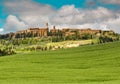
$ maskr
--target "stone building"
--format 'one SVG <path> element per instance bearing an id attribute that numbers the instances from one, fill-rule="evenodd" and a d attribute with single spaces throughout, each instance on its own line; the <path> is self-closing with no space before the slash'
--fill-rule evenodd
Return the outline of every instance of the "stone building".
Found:
<path id="1" fill-rule="evenodd" d="M 14 37 L 18 37 L 16 36 L 23 37 L 28 37 L 26 36 L 30 35 L 34 37 L 47 37 L 48 35 L 48 31 L 49 31 L 48 27 L 48 23 L 46 23 L 46 27 L 44 28 L 30 28 L 26 30 L 22 30 L 15 33 Z"/>
<path id="2" fill-rule="evenodd" d="M 94 35 L 98 36 L 103 35 L 108 35 L 112 34 L 110 35 L 114 34 L 114 31 L 111 30 L 107 31 L 97 30 L 93 30 L 89 28 L 83 29 L 71 28 L 73 29 L 69 28 L 57 29 L 54 25 L 53 28 L 49 31 L 48 23 L 46 23 L 46 27 L 42 28 L 30 28 L 26 30 L 17 31 L 16 33 L 10 33 L 6 34 L 6 37 L 11 38 L 18 38 L 33 37 L 41 37 L 56 36 L 76 36 L 74 35 L 79 36 L 84 36 L 86 34 Z"/>
<path id="3" fill-rule="evenodd" d="M 51 33 L 58 33 L 59 31 L 60 30 L 55 28 L 57 27 L 53 26 L 53 29 L 50 30 Z"/>
<path id="4" fill-rule="evenodd" d="M 101 32 L 101 30 L 93 30 L 89 28 L 85 29 L 73 29 L 65 28 L 67 29 L 62 29 L 63 32 L 65 36 L 69 36 L 70 35 L 71 36 L 76 34 L 76 33 L 80 35 L 88 34 L 92 34 L 99 35 Z"/>
<path id="5" fill-rule="evenodd" d="M 29 28 L 27 31 L 27 33 L 30 33 L 34 36 L 36 33 L 37 37 L 47 37 L 48 35 L 48 28 Z"/>
<path id="6" fill-rule="evenodd" d="M 79 33 L 82 34 L 94 34 L 101 33 L 101 30 L 93 30 L 89 28 L 85 29 L 79 29 Z"/>

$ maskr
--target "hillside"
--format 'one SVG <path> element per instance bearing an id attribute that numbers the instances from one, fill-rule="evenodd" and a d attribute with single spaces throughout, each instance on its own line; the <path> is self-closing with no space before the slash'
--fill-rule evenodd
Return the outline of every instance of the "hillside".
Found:
<path id="1" fill-rule="evenodd" d="M 120 42 L 112 42 L 114 43 L 109 43 L 97 45 L 86 45 L 78 47 L 79 48 L 62 49 L 54 51 L 45 51 L 26 53 L 18 54 L 11 56 L 0 57 L 0 83 L 3 84 L 119 84 L 120 82 Z"/>

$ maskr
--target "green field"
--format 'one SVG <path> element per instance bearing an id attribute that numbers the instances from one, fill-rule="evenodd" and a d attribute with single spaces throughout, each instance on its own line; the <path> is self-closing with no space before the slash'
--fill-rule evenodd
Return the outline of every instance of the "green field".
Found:
<path id="1" fill-rule="evenodd" d="M 115 43 L 111 43 L 96 45 L 87 45 L 81 46 L 77 48 L 64 49 L 53 51 L 40 51 L 28 53 L 24 53 L 18 54 L 11 56 L 0 57 L 0 84 L 120 84 L 120 42 L 113 42 Z"/>

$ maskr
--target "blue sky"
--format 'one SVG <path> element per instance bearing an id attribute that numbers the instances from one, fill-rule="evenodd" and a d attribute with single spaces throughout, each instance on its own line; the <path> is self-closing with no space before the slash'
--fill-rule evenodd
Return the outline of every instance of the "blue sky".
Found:
<path id="1" fill-rule="evenodd" d="M 64 5 L 67 5 L 65 4 L 69 5 L 73 4 L 77 7 L 82 7 L 83 8 L 85 4 L 86 0 L 34 0 L 40 3 L 47 4 L 49 4 L 55 7 L 55 8 L 59 8 L 58 9 Z"/>
<path id="2" fill-rule="evenodd" d="M 0 27 L 2 27 L 4 23 L 5 22 L 1 21 L 5 19 L 6 18 L 2 16 L 4 16 L 3 10 L 3 6 L 4 5 L 0 4 Z"/>
<path id="3" fill-rule="evenodd" d="M 11 0 L 1 0 L 0 3 L 0 28 L 4 30 L 4 32 L 14 32 L 18 30 L 24 29 L 26 27 L 37 27 L 36 25 L 42 26 L 42 24 L 48 21 L 51 25 L 57 25 L 59 27 L 63 26 L 72 27 L 90 27 L 99 28 L 99 29 L 103 27 L 109 28 L 114 30 L 117 31 L 120 29 L 116 27 L 120 25 L 116 23 L 120 22 L 119 21 L 120 13 L 119 8 L 120 10 L 120 0 Z M 61 17 L 62 15 L 62 19 Z M 60 24 L 59 26 L 58 24 Z M 1 29 L 0 31 L 1 33 Z M 77 17 L 79 18 L 76 18 Z M 78 26 L 75 26 L 76 25 Z M 22 27 L 24 28 L 21 28 Z M 114 27 L 116 28 L 113 28 Z"/>

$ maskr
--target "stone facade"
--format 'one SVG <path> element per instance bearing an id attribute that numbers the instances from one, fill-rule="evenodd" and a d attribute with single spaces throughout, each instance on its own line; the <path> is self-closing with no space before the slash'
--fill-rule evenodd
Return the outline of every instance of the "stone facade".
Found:
<path id="1" fill-rule="evenodd" d="M 101 33 L 101 30 L 92 30 L 89 28 L 85 29 L 79 29 L 79 33 L 84 34 L 94 34 Z"/>
<path id="2" fill-rule="evenodd" d="M 49 31 L 52 33 L 56 33 L 60 30 L 58 28 L 57 30 L 55 26 L 52 27 L 54 28 Z"/>
<path id="3" fill-rule="evenodd" d="M 48 35 L 48 28 L 31 28 L 26 31 L 30 33 L 33 35 L 37 34 L 38 37 L 47 37 Z"/>
<path id="4" fill-rule="evenodd" d="M 71 35 L 71 36 L 76 34 L 76 31 L 79 35 L 90 34 L 100 35 L 101 31 L 102 30 L 93 30 L 89 28 L 83 29 L 73 29 L 65 28 L 67 29 L 62 29 L 62 33 L 63 31 L 66 37 L 67 36 Z"/>

